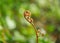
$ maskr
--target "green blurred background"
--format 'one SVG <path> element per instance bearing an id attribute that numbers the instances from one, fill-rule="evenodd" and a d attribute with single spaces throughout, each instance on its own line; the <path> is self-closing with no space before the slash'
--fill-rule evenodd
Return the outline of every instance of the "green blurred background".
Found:
<path id="1" fill-rule="evenodd" d="M 36 39 L 35 35 L 36 37 L 35 32 L 32 25 L 28 22 L 25 20 L 24 15 L 23 15 L 25 10 L 27 10 L 31 11 L 32 15 L 32 19 L 33 17 L 36 22 L 38 18 L 39 21 L 42 16 L 47 18 L 49 21 L 49 18 L 52 18 L 53 20 L 52 16 L 55 16 L 56 22 L 59 22 L 60 20 L 59 21 L 60 17 L 60 0 L 0 0 L 0 43 L 36 43 Z M 53 43 L 55 42 L 51 40 L 51 37 L 50 39 L 48 35 L 54 31 L 54 25 L 48 24 L 47 31 L 49 32 L 47 33 L 46 34 L 44 37 L 40 35 L 38 42 L 41 43 Z M 59 27 L 59 31 L 60 33 L 60 29 Z"/>

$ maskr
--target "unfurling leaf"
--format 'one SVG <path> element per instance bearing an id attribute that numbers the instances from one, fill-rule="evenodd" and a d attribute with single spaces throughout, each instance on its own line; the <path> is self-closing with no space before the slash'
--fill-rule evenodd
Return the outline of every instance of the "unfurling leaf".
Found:
<path id="1" fill-rule="evenodd" d="M 24 12 L 24 16 L 26 20 L 30 23 L 33 23 L 33 19 L 31 17 L 31 12 L 27 10 Z"/>

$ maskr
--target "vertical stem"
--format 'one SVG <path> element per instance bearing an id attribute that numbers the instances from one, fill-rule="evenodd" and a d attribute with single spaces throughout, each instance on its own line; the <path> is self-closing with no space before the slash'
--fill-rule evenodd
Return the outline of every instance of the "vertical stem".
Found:
<path id="1" fill-rule="evenodd" d="M 5 36 L 4 37 L 5 34 L 3 29 L 2 31 L 2 35 L 3 43 L 6 43 Z"/>
<path id="2" fill-rule="evenodd" d="M 31 23 L 34 28 L 34 29 L 36 33 L 36 43 L 38 43 L 38 33 L 33 23 Z"/>
<path id="3" fill-rule="evenodd" d="M 38 32 L 36 30 L 36 43 L 38 43 Z"/>

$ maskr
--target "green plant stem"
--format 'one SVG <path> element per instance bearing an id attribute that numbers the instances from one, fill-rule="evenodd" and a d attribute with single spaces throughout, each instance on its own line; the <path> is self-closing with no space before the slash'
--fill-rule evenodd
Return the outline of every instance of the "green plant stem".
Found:
<path id="1" fill-rule="evenodd" d="M 33 23 L 31 23 L 34 28 L 34 29 L 36 33 L 36 43 L 38 43 L 38 33 Z"/>
<path id="2" fill-rule="evenodd" d="M 4 33 L 5 34 L 3 29 L 2 35 L 3 43 L 6 43 L 5 37 Z"/>

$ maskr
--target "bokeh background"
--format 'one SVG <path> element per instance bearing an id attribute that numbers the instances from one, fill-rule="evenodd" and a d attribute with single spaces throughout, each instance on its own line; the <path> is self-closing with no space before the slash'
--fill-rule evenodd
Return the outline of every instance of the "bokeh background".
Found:
<path id="1" fill-rule="evenodd" d="M 39 21 L 41 19 L 41 17 L 46 17 L 47 19 L 46 21 L 48 20 L 53 21 L 54 24 L 54 21 L 53 21 L 55 19 L 57 20 L 55 22 L 59 22 L 60 20 L 59 19 L 60 19 L 60 0 L 0 0 L 0 43 L 36 43 L 36 35 L 32 25 L 28 22 L 25 20 L 25 18 L 24 18 L 24 12 L 25 10 L 29 10 L 31 13 L 32 14 L 32 18 L 34 18 L 35 21 L 37 21 L 38 20 Z M 52 33 L 55 29 L 54 29 L 55 25 L 52 25 L 52 24 L 48 24 L 47 31 L 48 31 L 48 33 L 47 32 L 45 36 L 42 36 L 41 35 L 39 36 L 39 40 L 38 41 L 39 43 L 55 43 L 55 41 L 51 40 L 51 38 L 49 37 L 50 33 Z M 58 30 L 59 30 L 60 33 L 60 26 Z M 53 20 L 50 20 L 49 18 L 53 19 Z M 55 16 L 55 18 L 53 16 Z M 45 21 L 43 20 L 43 21 Z M 36 22 L 35 22 L 36 23 Z M 49 33 L 49 34 L 48 34 Z"/>

